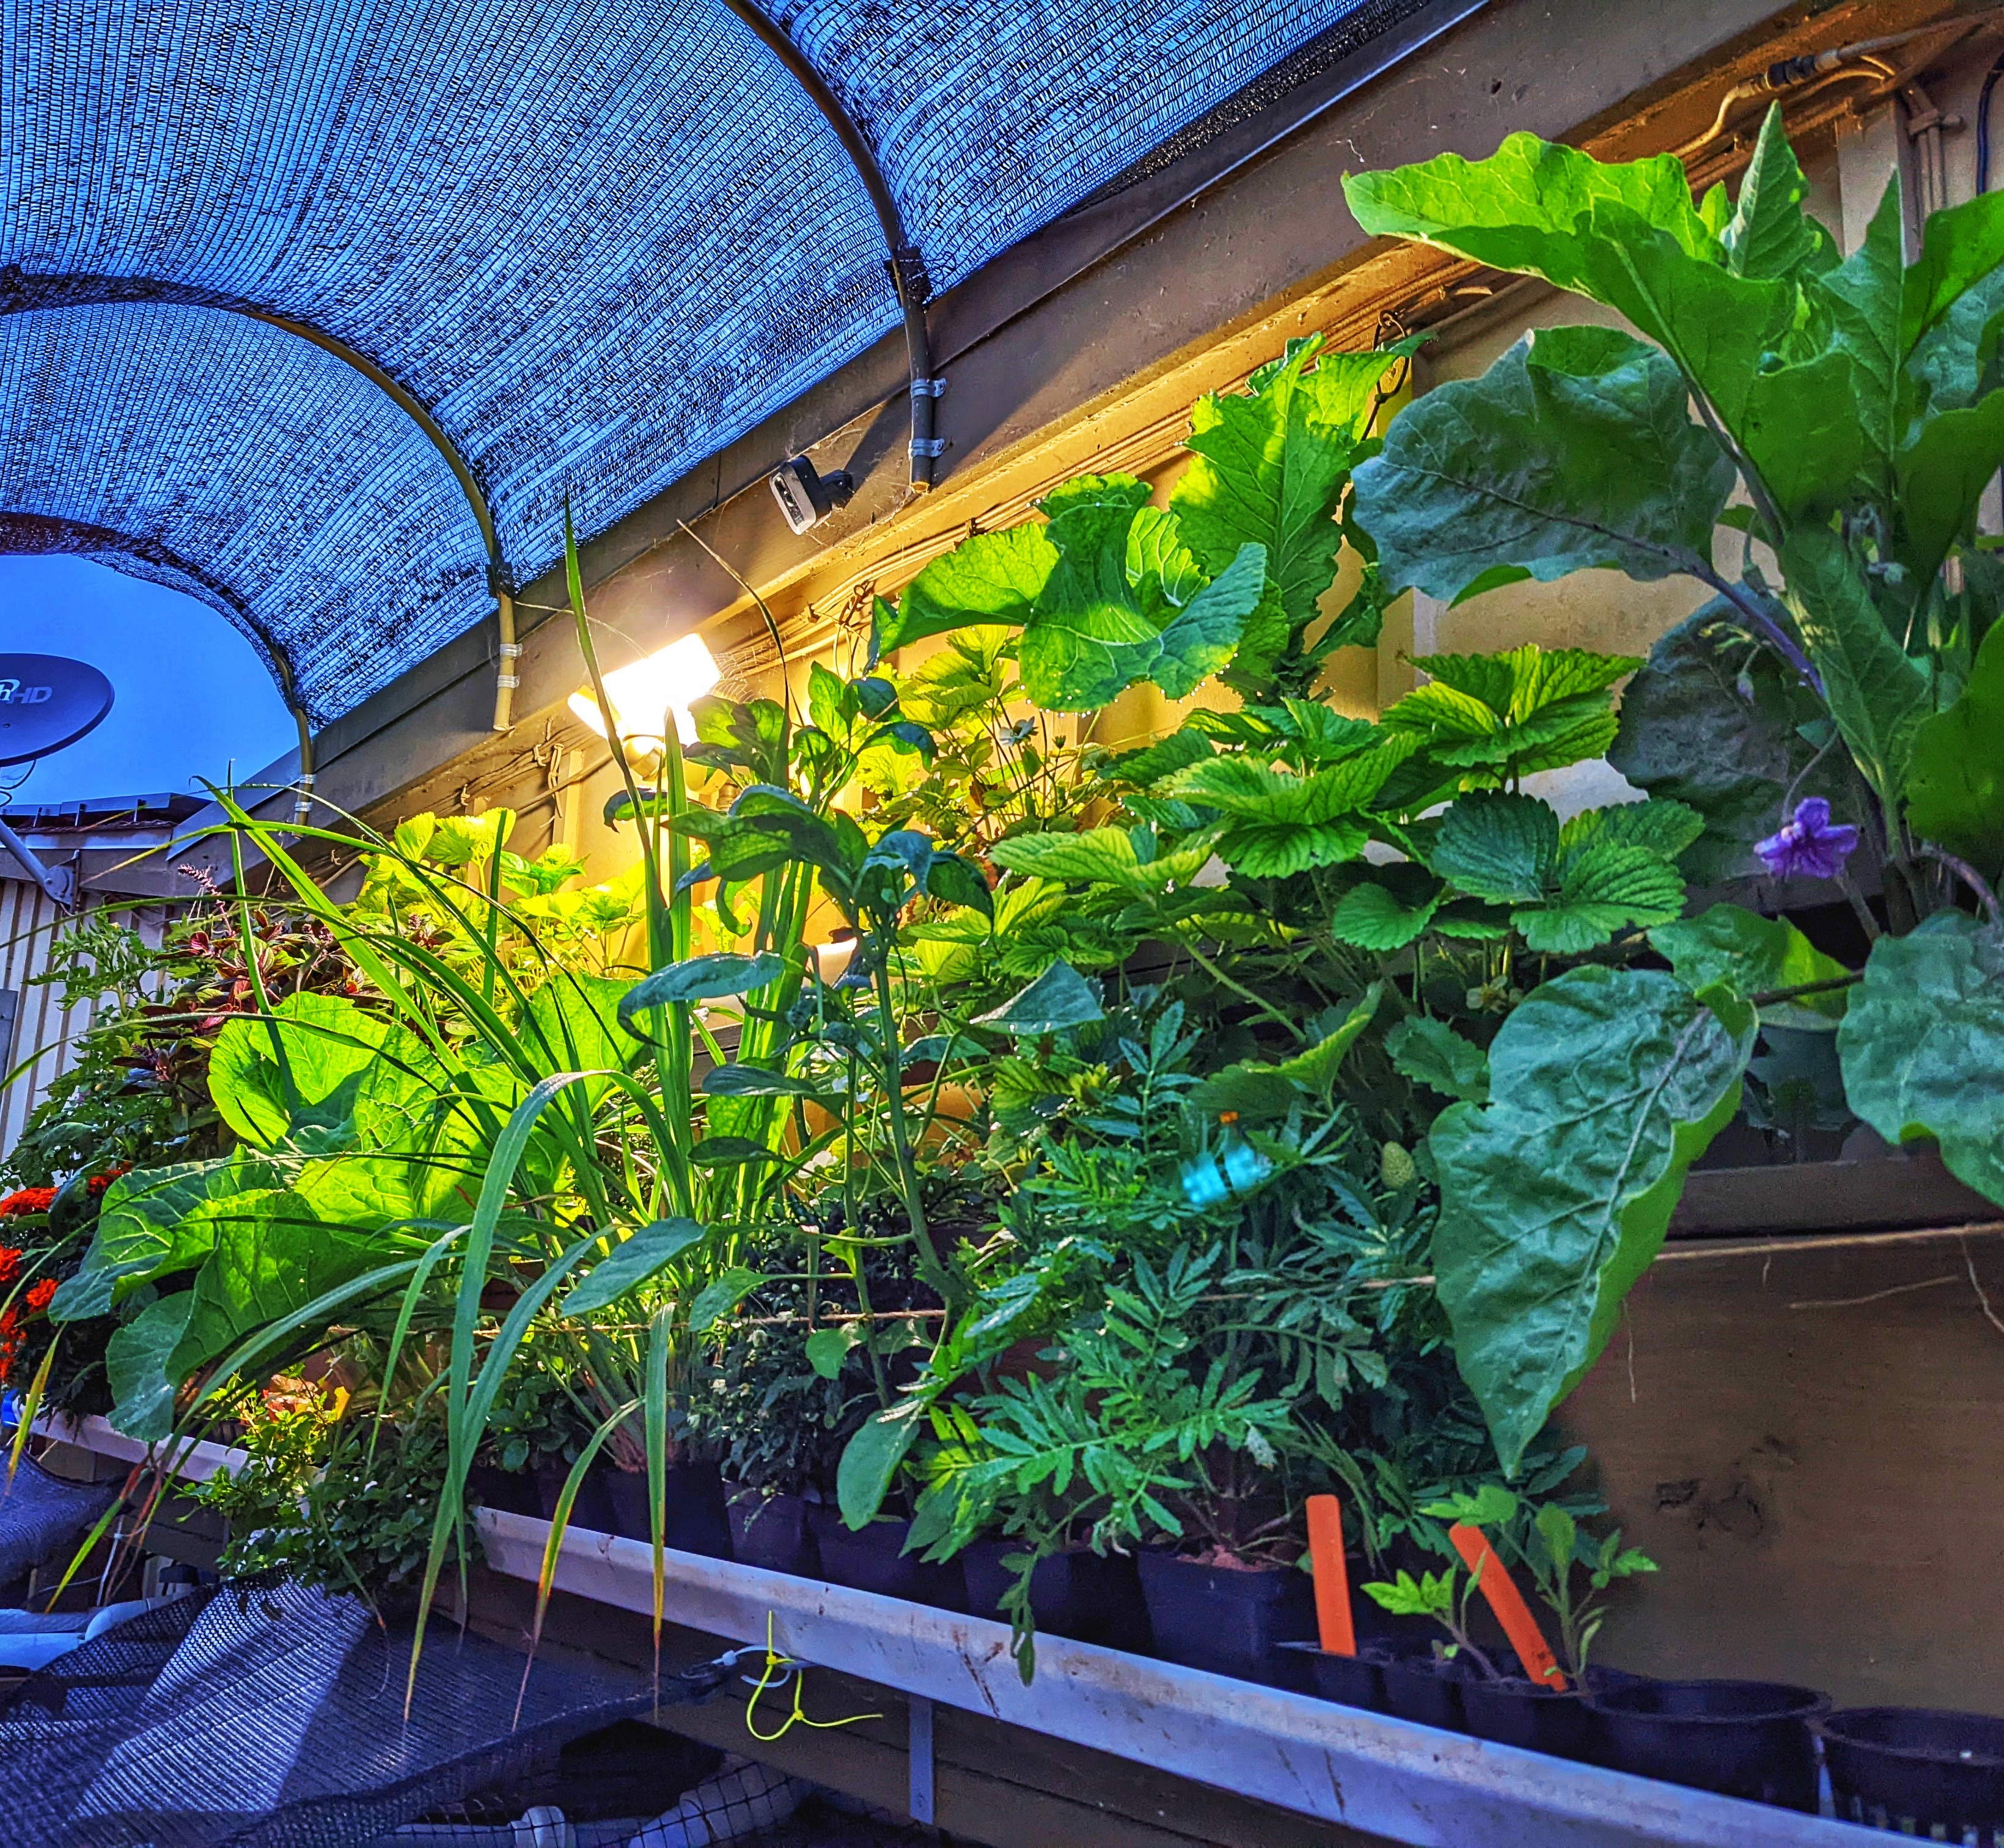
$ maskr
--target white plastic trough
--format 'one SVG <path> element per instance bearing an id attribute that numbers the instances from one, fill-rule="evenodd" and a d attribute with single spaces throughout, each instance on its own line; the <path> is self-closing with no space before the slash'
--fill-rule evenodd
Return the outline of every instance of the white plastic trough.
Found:
<path id="1" fill-rule="evenodd" d="M 665 1555 L 667 1613 L 677 1624 L 743 1643 L 764 1642 L 769 1615 L 776 1647 L 799 1659 L 1316 1818 L 1424 1848 L 1859 1848 L 1875 1832 L 1526 1752 L 1240 1681 L 1058 1638 L 1039 1638 L 1034 1685 L 1023 1686 L 1002 1624 L 743 1565 L 671 1551 Z M 560 1548 L 555 1583 L 562 1591 L 643 1615 L 652 1612 L 651 1550 L 643 1542 L 572 1528 Z M 535 1582 L 550 1531 L 541 1519 L 485 1510 L 478 1517 L 487 1564 L 499 1573 Z M 92 1419 L 48 1433 L 120 1460 L 136 1461 L 146 1448 Z M 186 1456 L 181 1473 L 203 1480 L 240 1454 L 205 1444 Z"/>

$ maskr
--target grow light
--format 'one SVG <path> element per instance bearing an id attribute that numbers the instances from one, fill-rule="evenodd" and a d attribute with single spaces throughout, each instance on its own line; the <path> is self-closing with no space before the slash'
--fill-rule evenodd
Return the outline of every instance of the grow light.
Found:
<path id="1" fill-rule="evenodd" d="M 692 632 L 640 660 L 602 677 L 604 688 L 623 743 L 643 747 L 664 743 L 666 714 L 673 712 L 681 743 L 692 744 L 695 733 L 690 706 L 716 686 L 721 674 L 701 637 Z M 573 693 L 568 703 L 572 712 L 602 738 L 611 736 L 598 701 L 590 688 Z"/>

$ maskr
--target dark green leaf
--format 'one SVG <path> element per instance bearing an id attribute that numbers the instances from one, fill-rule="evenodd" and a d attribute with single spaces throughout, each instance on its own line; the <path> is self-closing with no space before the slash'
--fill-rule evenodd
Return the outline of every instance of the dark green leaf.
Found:
<path id="1" fill-rule="evenodd" d="M 837 1472 L 838 1506 L 846 1526 L 860 1531 L 874 1517 L 923 1424 L 919 1402 L 913 1401 L 874 1414 L 852 1437 L 845 1448 Z"/>
<path id="2" fill-rule="evenodd" d="M 1861 985 L 1853 992 L 1838 1040 L 1849 1108 L 1895 1145 L 1932 1136 L 1950 1172 L 1993 1202 L 2004 1206 L 2004 932 L 1953 912 L 1937 913 L 1905 937 L 1881 936 L 1874 946 Z"/>
<path id="3" fill-rule="evenodd" d="M 1488 1055 L 1442 1021 L 1429 1017 L 1413 1017 L 1401 1021 L 1386 1035 L 1385 1048 L 1401 1074 L 1448 1097 L 1480 1104 L 1487 1103 L 1489 1094 Z"/>
<path id="4" fill-rule="evenodd" d="M 614 1245 L 606 1257 L 598 1262 L 562 1300 L 562 1312 L 566 1316 L 583 1315 L 606 1307 L 658 1273 L 663 1268 L 702 1241 L 708 1234 L 706 1227 L 685 1217 L 653 1221 Z"/>
<path id="5" fill-rule="evenodd" d="M 766 1280 L 760 1272 L 741 1267 L 729 1269 L 706 1286 L 697 1295 L 689 1309 L 690 1332 L 699 1335 L 709 1332 Z"/>
<path id="6" fill-rule="evenodd" d="M 1717 903 L 1698 916 L 1660 926 L 1650 933 L 1651 945 L 1669 961 L 1676 976 L 1696 993 L 1722 985 L 1747 1002 L 1761 994 L 1840 978 L 1848 972 L 1844 965 L 1817 950 L 1795 926 L 1785 919 L 1768 919 L 1733 905 Z M 1833 1027 L 1846 1010 L 1846 991 L 1835 989 L 1763 1010 L 1763 1020 L 1784 1027 Z"/>
<path id="7" fill-rule="evenodd" d="M 619 1000 L 617 1013 L 620 1026 L 634 1032 L 633 1017 L 643 1010 L 667 1004 L 741 996 L 779 978 L 787 966 L 782 957 L 766 951 L 754 957 L 722 952 L 692 958 L 659 970 L 634 985 Z"/>
<path id="8" fill-rule="evenodd" d="M 1457 799 L 1444 816 L 1431 859 L 1432 870 L 1452 884 L 1477 898 L 1508 904 L 1542 900 L 1558 852 L 1561 827 L 1556 812 L 1540 798 L 1480 790 Z"/>
<path id="9" fill-rule="evenodd" d="M 1099 992 L 1066 961 L 1057 961 L 1011 999 L 975 1021 L 975 1024 L 1021 1036 L 1068 1030 L 1105 1017 Z"/>
<path id="10" fill-rule="evenodd" d="M 184 1291 L 155 1301 L 131 1321 L 114 1330 L 107 1342 L 103 1358 L 107 1382 L 114 1402 L 108 1421 L 114 1430 L 149 1444 L 163 1442 L 172 1432 L 175 1398 L 184 1374 L 170 1371 L 170 1360 L 184 1334 L 195 1300 L 193 1291 Z"/>
<path id="11" fill-rule="evenodd" d="M 1355 474 L 1357 516 L 1376 541 L 1386 581 L 1449 600 L 1498 566 L 1520 567 L 1545 582 L 1590 567 L 1611 567 L 1644 582 L 1708 566 L 1711 530 L 1735 481 L 1734 466 L 1710 434 L 1690 418 L 1687 383 L 1662 353 L 1615 330 L 1576 327 L 1543 331 L 1511 349 L 1479 380 L 1442 384 L 1395 420 L 1382 452 Z"/>
<path id="12" fill-rule="evenodd" d="M 1906 789 L 1909 823 L 1920 835 L 1971 862 L 1988 876 L 2004 867 L 2004 622 L 1997 622 L 1984 640 L 1969 680 L 1953 706 L 1923 721 L 1915 733 Z"/>
<path id="13" fill-rule="evenodd" d="M 1508 1017 L 1490 1052 L 1491 1103 L 1452 1104 L 1435 1123 L 1429 1143 L 1441 1174 L 1443 1200 L 1433 1249 L 1439 1298 L 1452 1324 L 1459 1367 L 1482 1406 L 1505 1472 L 1514 1473 L 1527 1445 L 1607 1342 L 1621 1299 L 1659 1248 L 1686 1171 L 1734 1112 L 1756 1028 L 1751 1010 L 1716 992 L 1706 1007 L 1667 973 L 1589 967 L 1572 970 L 1536 991 Z"/>

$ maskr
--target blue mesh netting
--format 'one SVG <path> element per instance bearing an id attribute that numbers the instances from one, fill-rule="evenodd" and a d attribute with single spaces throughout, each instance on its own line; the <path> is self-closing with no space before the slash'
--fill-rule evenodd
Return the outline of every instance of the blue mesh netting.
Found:
<path id="1" fill-rule="evenodd" d="M 394 404 L 304 340 L 189 299 L 249 303 L 326 330 L 379 364 L 431 408 L 487 489 L 511 574 L 526 580 L 557 556 L 566 492 L 583 534 L 599 532 L 870 345 L 897 321 L 878 223 L 836 138 L 778 61 L 715 0 L 0 0 L 0 514 L 30 513 L 128 537 L 159 576 L 168 555 L 287 649 L 315 718 L 336 717 L 489 611 L 481 540 L 449 472 Z M 776 13 L 872 139 L 937 287 L 956 282 L 1344 23 L 1375 30 L 1389 0 L 787 0 Z"/>

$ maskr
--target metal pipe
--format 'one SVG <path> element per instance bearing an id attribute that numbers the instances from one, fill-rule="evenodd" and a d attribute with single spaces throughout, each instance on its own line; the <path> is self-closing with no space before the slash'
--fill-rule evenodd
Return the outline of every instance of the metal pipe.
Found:
<path id="1" fill-rule="evenodd" d="M 1840 75 L 1866 75 L 1869 72 L 1856 68 L 1882 53 L 1932 36 L 1964 37 L 2001 9 L 1992 9 L 1963 19 L 1943 22 L 1776 61 L 1760 76 L 1732 85 L 1722 97 L 1714 122 L 1706 131 L 1672 150 L 1680 159 L 1722 136 L 1734 107 L 1739 102 L 1797 89 L 1813 79 L 1833 81 Z M 1899 73 L 1883 68 L 1873 74 L 1890 82 Z"/>
<path id="2" fill-rule="evenodd" d="M 3 820 L 0 820 L 0 843 L 19 863 L 41 892 L 61 910 L 69 909 L 73 891 L 66 892 L 60 887 L 55 873 L 46 866 L 20 838 Z"/>
<path id="3" fill-rule="evenodd" d="M 902 316 L 910 375 L 911 429 L 909 481 L 913 492 L 928 492 L 934 484 L 934 464 L 945 446 L 935 435 L 935 405 L 945 380 L 933 376 L 930 339 L 926 312 L 933 291 L 922 254 L 910 240 L 899 208 L 866 137 L 818 71 L 785 32 L 747 0 L 724 0 L 724 4 L 782 62 L 833 129 L 859 175 L 877 216 L 889 253 L 888 268 Z"/>

